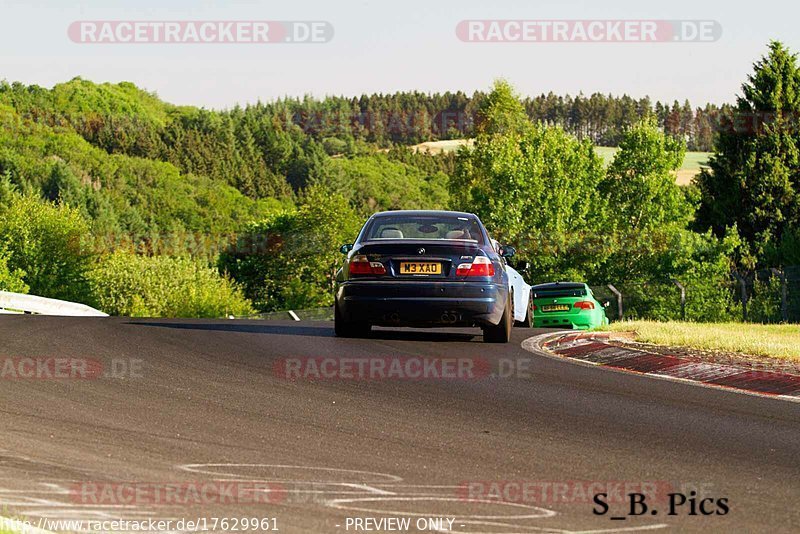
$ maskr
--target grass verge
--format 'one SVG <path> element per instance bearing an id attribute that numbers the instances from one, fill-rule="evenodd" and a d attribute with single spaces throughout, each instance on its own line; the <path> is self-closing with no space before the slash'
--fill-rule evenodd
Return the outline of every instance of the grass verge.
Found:
<path id="1" fill-rule="evenodd" d="M 710 351 L 731 352 L 782 359 L 800 363 L 800 325 L 770 325 L 739 323 L 698 323 L 676 322 L 631 321 L 613 323 L 604 329 L 617 332 L 634 332 L 638 341 L 660 345 L 684 347 Z"/>

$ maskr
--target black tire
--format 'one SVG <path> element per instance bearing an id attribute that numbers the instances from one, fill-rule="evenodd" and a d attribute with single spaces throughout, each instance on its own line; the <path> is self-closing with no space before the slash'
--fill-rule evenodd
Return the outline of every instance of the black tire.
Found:
<path id="1" fill-rule="evenodd" d="M 511 294 L 509 293 L 501 320 L 497 325 L 491 325 L 483 327 L 483 340 L 487 343 L 508 343 L 510 339 L 513 322 L 511 302 L 510 303 Z"/>
<path id="2" fill-rule="evenodd" d="M 336 337 L 353 338 L 366 337 L 369 333 L 371 329 L 371 324 L 364 322 L 353 322 L 344 320 L 341 315 L 338 304 L 334 304 L 334 328 Z"/>
<path id="3" fill-rule="evenodd" d="M 515 322 L 515 326 L 519 326 L 525 328 L 531 328 L 533 325 L 533 300 L 532 293 L 530 293 L 528 304 L 526 312 L 526 316 L 524 320 L 520 322 Z"/>

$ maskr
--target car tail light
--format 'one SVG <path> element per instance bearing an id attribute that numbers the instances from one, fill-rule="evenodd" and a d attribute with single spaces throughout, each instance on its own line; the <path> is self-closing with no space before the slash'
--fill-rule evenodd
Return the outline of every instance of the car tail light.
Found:
<path id="1" fill-rule="evenodd" d="M 457 270 L 457 276 L 494 276 L 495 273 L 494 266 L 490 258 L 483 256 L 477 256 L 472 263 L 463 263 L 458 265 Z"/>
<path id="2" fill-rule="evenodd" d="M 352 275 L 385 275 L 386 271 L 385 266 L 379 262 L 370 262 L 366 256 L 362 255 L 357 255 L 352 257 L 349 264 L 349 273 Z"/>
<path id="3" fill-rule="evenodd" d="M 573 307 L 576 308 L 586 310 L 593 309 L 595 308 L 594 303 L 590 301 L 581 301 L 573 303 Z"/>
<path id="4" fill-rule="evenodd" d="M 534 311 L 538 310 L 538 309 L 537 305 L 534 304 L 532 308 Z"/>

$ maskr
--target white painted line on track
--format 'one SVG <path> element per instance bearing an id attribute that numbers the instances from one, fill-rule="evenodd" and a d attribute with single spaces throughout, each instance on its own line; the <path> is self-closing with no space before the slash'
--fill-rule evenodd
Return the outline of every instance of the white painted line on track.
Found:
<path id="1" fill-rule="evenodd" d="M 669 526 L 666 524 L 657 524 L 653 525 L 634 527 L 617 528 L 613 529 L 592 530 L 578 531 L 571 531 L 571 534 L 598 534 L 605 533 L 628 532 L 634 532 L 654 530 L 661 529 Z"/>
<path id="2" fill-rule="evenodd" d="M 303 465 L 269 464 L 210 463 L 208 464 L 189 464 L 177 465 L 179 469 L 189 472 L 214 476 L 219 475 L 241 479 L 246 477 L 233 472 L 227 472 L 215 471 L 207 468 L 257 468 L 280 469 L 303 471 L 320 471 L 326 473 L 337 473 L 360 476 L 367 475 L 381 479 L 377 481 L 370 480 L 366 481 L 361 478 L 357 479 L 359 483 L 392 482 L 399 482 L 403 479 L 395 475 L 384 473 L 336 468 L 318 467 Z M 322 481 L 303 479 L 263 477 L 262 481 L 267 482 L 302 483 L 323 483 L 340 484 L 345 482 L 340 480 Z M 252 478 L 252 473 L 247 475 Z"/>
<path id="3" fill-rule="evenodd" d="M 395 493 L 377 488 L 364 484 L 341 483 L 342 486 L 357 489 L 362 489 L 370 493 L 381 495 L 396 495 Z"/>

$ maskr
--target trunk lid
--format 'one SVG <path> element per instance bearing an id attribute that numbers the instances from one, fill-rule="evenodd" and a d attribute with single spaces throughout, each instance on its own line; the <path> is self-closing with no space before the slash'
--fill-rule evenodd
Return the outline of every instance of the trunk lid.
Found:
<path id="1" fill-rule="evenodd" d="M 473 242 L 433 240 L 393 240 L 369 241 L 362 244 L 354 253 L 367 256 L 369 260 L 383 263 L 388 273 L 383 277 L 409 281 L 457 280 L 465 278 L 456 275 L 457 266 L 462 263 L 471 263 L 476 255 L 485 255 L 479 245 Z"/>

